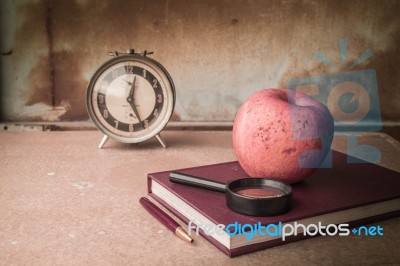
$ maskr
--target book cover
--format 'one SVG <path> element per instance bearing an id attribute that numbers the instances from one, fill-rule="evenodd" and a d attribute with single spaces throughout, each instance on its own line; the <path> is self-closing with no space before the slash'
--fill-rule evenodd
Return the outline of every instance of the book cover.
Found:
<path id="1" fill-rule="evenodd" d="M 268 217 L 256 217 L 243 215 L 232 211 L 226 206 L 225 195 L 222 193 L 170 183 L 169 178 L 170 171 L 148 174 L 148 194 L 186 223 L 193 218 L 194 213 L 200 214 L 205 220 L 215 224 L 222 224 L 227 225 L 236 222 L 240 224 L 256 224 L 260 222 L 264 225 L 270 224 L 287 223 L 298 221 L 316 221 L 323 219 L 326 224 L 337 224 L 346 222 L 352 226 L 357 226 L 393 217 L 400 216 L 400 173 L 385 168 L 371 163 L 348 163 L 348 155 L 332 150 L 333 168 L 324 168 L 318 169 L 304 181 L 293 185 L 293 207 L 291 211 L 283 215 Z M 288 237 L 285 242 L 280 238 L 263 238 L 256 243 L 234 242 L 225 243 L 220 239 L 211 237 L 200 230 L 201 234 L 209 241 L 226 254 L 230 256 L 235 256 L 307 238 L 301 234 Z M 172 169 L 175 171 L 216 180 L 222 182 L 226 182 L 230 180 L 248 177 L 237 161 L 183 169 Z M 153 191 L 156 186 L 166 190 L 162 193 Z M 178 204 L 172 198 L 184 202 Z"/>

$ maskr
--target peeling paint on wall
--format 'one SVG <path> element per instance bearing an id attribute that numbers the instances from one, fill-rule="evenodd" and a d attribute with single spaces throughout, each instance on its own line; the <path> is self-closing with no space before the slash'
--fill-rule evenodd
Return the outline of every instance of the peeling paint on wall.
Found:
<path id="1" fill-rule="evenodd" d="M 373 57 L 352 70 L 376 68 L 383 119 L 400 121 L 400 91 L 398 87 L 400 71 L 396 64 L 400 59 L 398 44 L 400 40 L 400 1 L 284 1 L 256 1 L 250 0 L 228 1 L 139 0 L 135 1 L 55 0 L 18 1 L 6 0 L 1 2 L 1 53 L 0 57 L 1 93 L 1 110 L 2 120 L 15 121 L 66 121 L 87 120 L 85 101 L 86 86 L 91 76 L 104 61 L 109 59 L 106 52 L 116 50 L 123 51 L 129 48 L 154 51 L 152 57 L 164 65 L 171 74 L 177 90 L 177 102 L 173 120 L 196 121 L 231 121 L 241 103 L 251 94 L 260 89 L 270 87 L 284 87 L 287 79 L 341 71 L 346 69 L 332 69 L 315 59 L 315 52 L 322 51 L 336 63 L 340 62 L 338 43 L 339 38 L 346 38 L 349 44 L 347 57 L 349 64 L 368 48 L 374 52 Z"/>

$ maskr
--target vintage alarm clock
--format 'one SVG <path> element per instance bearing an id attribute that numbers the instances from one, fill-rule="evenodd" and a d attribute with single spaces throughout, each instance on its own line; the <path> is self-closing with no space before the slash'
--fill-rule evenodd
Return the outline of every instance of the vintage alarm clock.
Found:
<path id="1" fill-rule="evenodd" d="M 166 144 L 162 139 L 159 132 L 166 126 L 173 112 L 176 98 L 174 85 L 171 77 L 166 70 L 161 64 L 147 56 L 153 52 L 143 51 L 137 54 L 132 48 L 125 53 L 115 52 L 108 53 L 114 57 L 100 66 L 91 79 L 88 85 L 86 98 L 87 108 L 90 117 L 97 127 L 104 135 L 99 147 L 101 149 L 109 138 L 125 143 L 138 143 L 149 139 L 155 136 L 163 147 L 166 148 Z"/>

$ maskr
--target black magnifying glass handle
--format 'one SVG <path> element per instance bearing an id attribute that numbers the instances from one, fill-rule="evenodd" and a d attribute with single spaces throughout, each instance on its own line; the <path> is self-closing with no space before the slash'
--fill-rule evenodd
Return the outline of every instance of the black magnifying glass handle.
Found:
<path id="1" fill-rule="evenodd" d="M 214 191 L 221 192 L 225 192 L 226 190 L 226 185 L 225 183 L 221 183 L 213 180 L 203 178 L 181 173 L 175 172 L 171 172 L 169 178 L 170 181 L 174 183 L 181 184 L 194 187 L 201 188 Z"/>

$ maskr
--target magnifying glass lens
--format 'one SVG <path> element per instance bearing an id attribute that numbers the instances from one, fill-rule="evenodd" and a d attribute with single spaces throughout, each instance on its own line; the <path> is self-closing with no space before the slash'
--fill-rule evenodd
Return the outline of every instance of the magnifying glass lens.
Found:
<path id="1" fill-rule="evenodd" d="M 244 187 L 239 187 L 234 189 L 233 192 L 240 195 L 249 197 L 258 198 L 266 198 L 277 197 L 285 195 L 285 192 L 279 188 L 268 186 L 246 186 Z"/>

